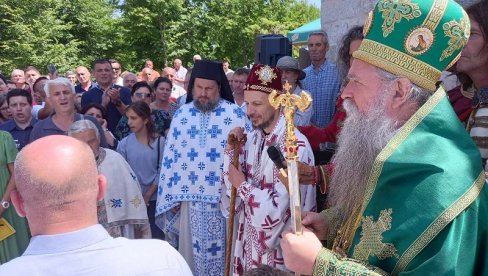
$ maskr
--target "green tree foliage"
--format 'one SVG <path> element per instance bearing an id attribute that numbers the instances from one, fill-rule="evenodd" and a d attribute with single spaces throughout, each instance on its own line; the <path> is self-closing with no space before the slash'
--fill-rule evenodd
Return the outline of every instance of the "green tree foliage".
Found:
<path id="1" fill-rule="evenodd" d="M 167 62 L 168 52 L 176 50 L 177 46 L 174 42 L 179 40 L 178 25 L 179 15 L 183 13 L 183 0 L 125 0 L 121 7 L 122 15 L 120 28 L 123 32 L 124 38 L 124 42 L 121 48 L 124 56 L 120 58 L 127 64 L 135 65 L 137 69 L 141 69 L 146 58 L 152 58 L 158 68 Z"/>
<path id="2" fill-rule="evenodd" d="M 127 36 L 133 40 L 129 47 L 133 49 L 133 57 L 141 62 L 148 57 L 152 57 L 158 66 L 171 65 L 171 61 L 177 57 L 189 63 L 195 53 L 211 59 L 229 59 L 234 67 L 247 65 L 254 60 L 255 37 L 260 34 L 285 34 L 289 31 L 319 17 L 320 13 L 318 9 L 302 0 L 221 0 L 217 1 L 199 0 L 169 1 L 173 4 L 169 10 L 164 8 L 160 0 L 132 0 L 126 1 L 122 8 L 125 25 L 129 26 Z M 167 40 L 156 41 L 156 35 L 152 35 L 152 39 L 147 39 L 148 33 L 156 34 L 159 30 Z M 161 15 L 166 20 L 161 29 L 158 22 Z M 163 1 L 164 5 L 169 5 L 167 1 Z M 147 33 L 140 33 L 144 29 Z"/>
<path id="3" fill-rule="evenodd" d="M 79 65 L 89 65 L 95 58 L 106 57 L 116 58 L 120 60 L 125 70 L 137 71 L 141 69 L 146 58 L 151 58 L 159 69 L 172 64 L 172 60 L 177 57 L 190 66 L 192 55 L 197 54 L 212 59 L 229 59 L 234 67 L 246 65 L 254 60 L 255 35 L 273 33 L 286 35 L 288 31 L 319 17 L 319 10 L 302 0 L 126 0 L 0 0 L 0 71 L 9 72 L 14 68 L 24 68 L 29 65 L 38 66 L 44 73 L 47 64 L 55 63 L 62 73 Z"/>
<path id="4" fill-rule="evenodd" d="M 97 56 L 108 56 L 113 52 L 116 39 L 112 35 L 117 20 L 113 17 L 114 6 L 103 0 L 38 0 L 34 1 L 20 0 L 0 0 L 0 69 L 5 72 L 9 72 L 14 68 L 24 68 L 29 65 L 34 65 L 44 72 L 48 64 L 57 64 L 60 72 L 72 69 L 81 64 L 88 64 Z"/>

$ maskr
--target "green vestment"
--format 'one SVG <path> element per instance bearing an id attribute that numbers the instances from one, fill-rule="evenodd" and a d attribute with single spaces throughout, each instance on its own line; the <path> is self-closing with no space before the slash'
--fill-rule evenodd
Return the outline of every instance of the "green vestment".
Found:
<path id="1" fill-rule="evenodd" d="M 356 230 L 348 254 L 349 260 L 323 247 L 316 261 L 313 275 L 370 275 L 374 274 L 429 275 L 488 275 L 488 195 L 479 152 L 455 114 L 446 97 L 442 87 L 416 112 L 390 141 L 377 157 L 374 163 L 366 189 L 361 211 L 361 221 Z"/>

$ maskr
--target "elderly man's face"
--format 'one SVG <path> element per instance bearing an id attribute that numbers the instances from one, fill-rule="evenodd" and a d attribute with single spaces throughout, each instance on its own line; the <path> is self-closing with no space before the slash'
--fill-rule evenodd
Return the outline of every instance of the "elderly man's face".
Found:
<path id="1" fill-rule="evenodd" d="M 328 49 L 328 43 L 325 41 L 324 36 L 320 35 L 311 35 L 308 40 L 308 44 L 309 54 L 312 62 L 316 62 L 321 61 L 326 58 L 325 57 L 326 53 Z"/>
<path id="2" fill-rule="evenodd" d="M 70 80 L 73 85 L 77 84 L 76 83 L 76 74 L 68 74 L 67 73 L 66 78 Z"/>
<path id="3" fill-rule="evenodd" d="M 153 81 L 154 79 L 153 70 L 149 68 L 146 68 L 142 71 L 141 76 L 141 80 L 149 82 L 149 81 Z"/>
<path id="4" fill-rule="evenodd" d="M 219 92 L 220 88 L 218 84 L 215 80 L 210 80 L 199 78 L 195 78 L 193 90 L 193 97 L 195 105 L 200 111 L 206 112 L 211 111 L 217 104 L 219 100 L 220 96 Z"/>
<path id="5" fill-rule="evenodd" d="M 137 81 L 137 78 L 135 74 L 127 74 L 123 79 L 123 85 L 128 88 L 131 89 Z"/>
<path id="6" fill-rule="evenodd" d="M 377 73 L 376 67 L 360 60 L 355 59 L 352 64 L 347 77 L 347 84 L 340 96 L 344 99 L 351 99 L 353 103 L 357 106 L 358 110 L 365 115 L 374 104 L 377 94 L 381 92 L 382 82 Z"/>
<path id="7" fill-rule="evenodd" d="M 167 78 L 171 80 L 172 82 L 176 76 L 176 71 L 172 68 L 166 67 L 168 68 L 163 69 L 162 74 L 162 76 Z"/>
<path id="8" fill-rule="evenodd" d="M 16 69 L 12 71 L 11 76 L 11 80 L 16 84 L 24 84 L 25 82 L 25 76 L 24 71 Z"/>
<path id="9" fill-rule="evenodd" d="M 48 98 L 51 105 L 56 113 L 67 112 L 75 112 L 75 96 L 71 88 L 64 85 L 51 85 Z"/>
<path id="10" fill-rule="evenodd" d="M 91 75 L 89 71 L 86 67 L 80 67 L 75 70 L 76 75 L 76 79 L 77 78 L 79 83 L 82 84 L 87 84 L 90 80 Z"/>
<path id="11" fill-rule="evenodd" d="M 181 66 L 182 64 L 181 60 L 177 59 L 175 59 L 174 62 L 174 67 L 177 71 Z"/>
<path id="12" fill-rule="evenodd" d="M 95 130 L 91 129 L 86 129 L 86 130 L 73 134 L 70 136 L 80 141 L 84 142 L 88 144 L 92 150 L 95 156 L 95 157 L 99 155 L 100 141 L 96 135 Z"/>

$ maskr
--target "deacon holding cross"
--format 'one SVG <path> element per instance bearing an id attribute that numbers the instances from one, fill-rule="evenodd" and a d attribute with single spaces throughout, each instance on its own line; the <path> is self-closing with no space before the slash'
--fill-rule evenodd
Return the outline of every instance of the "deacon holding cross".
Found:
<path id="1" fill-rule="evenodd" d="M 274 108 L 269 101 L 270 93 L 277 94 L 282 94 L 281 73 L 279 69 L 260 64 L 255 64 L 252 69 L 246 83 L 244 91 L 244 97 L 247 108 L 247 114 L 251 121 L 254 129 L 247 136 L 245 144 L 240 148 L 235 148 L 229 143 L 224 153 L 224 166 L 223 179 L 227 193 L 222 193 L 222 209 L 225 216 L 229 214 L 231 189 L 233 187 L 237 189 L 235 204 L 236 226 L 233 230 L 235 243 L 232 260 L 233 274 L 241 275 L 246 271 L 264 264 L 283 270 L 287 270 L 284 264 L 279 240 L 282 232 L 291 228 L 294 223 L 290 209 L 290 195 L 287 183 L 283 183 L 280 179 L 280 172 L 268 155 L 268 148 L 274 146 L 282 153 L 287 153 L 287 132 L 291 132 L 296 138 L 296 143 L 293 149 L 296 154 L 296 160 L 312 165 L 314 161 L 312 150 L 307 140 L 293 125 L 289 125 L 285 119 L 287 109 Z M 311 185 L 302 185 L 292 194 L 298 196 L 299 208 L 308 211 L 316 209 L 315 188 Z M 243 128 L 234 128 L 229 135 L 239 140 L 243 140 L 245 136 Z M 231 163 L 235 154 L 239 154 L 238 168 Z M 276 104 L 284 100 L 283 95 L 272 98 Z M 291 102 L 299 100 L 294 98 Z"/>

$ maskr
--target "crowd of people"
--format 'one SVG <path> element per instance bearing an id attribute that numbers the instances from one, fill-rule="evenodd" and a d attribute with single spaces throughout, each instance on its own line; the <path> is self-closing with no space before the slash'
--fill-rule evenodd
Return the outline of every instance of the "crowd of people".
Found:
<path id="1" fill-rule="evenodd" d="M 413 0 L 402 3 L 405 13 L 388 22 L 385 13 L 400 13 L 385 0 L 379 0 L 363 26 L 354 26 L 343 37 L 336 64 L 326 57 L 330 45 L 326 31 L 311 32 L 307 41 L 311 64 L 301 69 L 298 60 L 289 56 L 281 57 L 274 67 L 263 64 L 232 70 L 228 61 L 210 61 L 195 54 L 191 68 L 185 68 L 180 58 L 158 72 L 149 58 L 140 72 L 123 72 L 121 63 L 114 59 L 96 59 L 89 69 L 82 65 L 60 77 L 55 70 L 44 76 L 33 66 L 12 71 L 9 79 L 0 74 L 0 234 L 0 275 L 94 275 L 105 274 L 138 275 L 289 275 L 293 272 L 303 275 L 371 275 L 396 274 L 488 275 L 488 193 L 485 180 L 488 155 L 487 93 L 488 89 L 488 1 L 483 0 L 463 10 L 455 1 Z M 272 147 L 285 156 L 290 149 L 285 138 L 290 134 L 283 110 L 271 105 L 270 94 L 310 94 L 313 101 L 309 109 L 296 111 L 294 119 L 303 233 L 291 232 L 290 181 L 268 153 Z M 440 75 L 456 79 L 453 86 Z"/>

